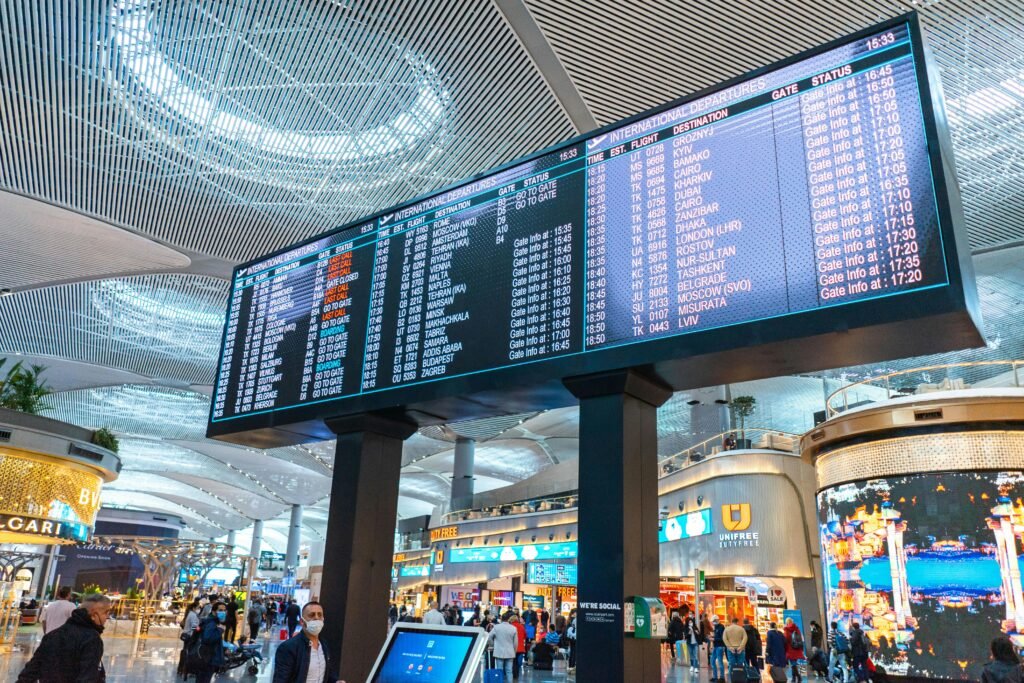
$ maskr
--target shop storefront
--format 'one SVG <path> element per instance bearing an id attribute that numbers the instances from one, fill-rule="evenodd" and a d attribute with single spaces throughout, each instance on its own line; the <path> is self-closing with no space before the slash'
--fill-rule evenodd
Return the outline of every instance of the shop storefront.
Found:
<path id="1" fill-rule="evenodd" d="M 431 554 L 429 549 L 419 549 L 394 554 L 392 561 L 392 582 L 391 601 L 399 605 L 403 605 L 416 616 L 421 616 L 429 607 L 429 602 L 437 597 L 429 584 L 431 566 L 430 564 Z"/>
<path id="2" fill-rule="evenodd" d="M 661 574 L 660 596 L 670 611 L 693 610 L 695 604 L 700 614 L 716 615 L 723 621 L 750 619 L 764 633 L 772 620 L 780 624 L 783 609 L 800 610 L 804 623 L 820 619 L 818 543 L 813 520 L 813 469 L 798 457 L 774 451 L 747 451 L 741 456 L 718 456 L 663 478 L 659 485 L 663 516 L 659 533 Z M 702 572 L 704 585 L 695 590 L 696 572 Z"/>

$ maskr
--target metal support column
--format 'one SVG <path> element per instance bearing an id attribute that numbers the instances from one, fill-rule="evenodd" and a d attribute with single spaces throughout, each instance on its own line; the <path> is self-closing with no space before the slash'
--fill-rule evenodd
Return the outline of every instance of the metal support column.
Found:
<path id="1" fill-rule="evenodd" d="M 325 421 L 328 427 L 338 435 L 324 558 L 324 582 L 320 593 L 326 624 L 322 637 L 330 652 L 341 654 L 331 662 L 333 673 L 348 681 L 365 681 L 387 633 L 387 614 L 403 441 L 415 432 L 416 425 L 401 418 L 363 414 Z"/>
<path id="2" fill-rule="evenodd" d="M 630 370 L 598 374 L 567 379 L 564 384 L 580 400 L 579 473 L 579 553 L 578 614 L 582 636 L 577 645 L 577 681 L 622 681 L 653 683 L 661 681 L 660 641 L 624 637 L 624 599 L 633 596 L 659 596 L 657 408 L 670 398 L 672 390 L 659 379 Z"/>

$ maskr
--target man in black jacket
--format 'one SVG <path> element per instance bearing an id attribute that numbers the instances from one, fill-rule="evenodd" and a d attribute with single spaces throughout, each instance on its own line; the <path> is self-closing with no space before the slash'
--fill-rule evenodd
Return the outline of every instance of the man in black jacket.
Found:
<path id="1" fill-rule="evenodd" d="M 320 683 L 345 683 L 330 675 L 330 664 L 332 660 L 325 646 L 319 639 L 319 635 L 324 625 L 324 612 L 319 602 L 311 601 L 303 606 L 301 613 L 302 632 L 280 645 L 275 653 L 273 683 L 306 683 L 310 678 L 310 670 L 313 669 L 313 679 Z"/>
<path id="2" fill-rule="evenodd" d="M 289 599 L 285 613 L 285 617 L 288 630 L 288 634 L 289 638 L 293 636 L 297 627 L 300 615 L 300 609 L 294 599 Z"/>
<path id="3" fill-rule="evenodd" d="M 103 683 L 106 679 L 102 659 L 104 647 L 100 636 L 111 609 L 111 600 L 104 595 L 95 594 L 85 597 L 80 608 L 73 611 L 71 616 L 63 626 L 45 635 L 34 655 L 17 679 L 17 683 Z"/>
<path id="4" fill-rule="evenodd" d="M 747 636 L 747 640 L 745 648 L 745 655 L 748 666 L 756 668 L 758 659 L 763 653 L 762 642 L 760 634 L 757 628 L 751 624 L 749 618 L 744 618 L 743 628 Z"/>

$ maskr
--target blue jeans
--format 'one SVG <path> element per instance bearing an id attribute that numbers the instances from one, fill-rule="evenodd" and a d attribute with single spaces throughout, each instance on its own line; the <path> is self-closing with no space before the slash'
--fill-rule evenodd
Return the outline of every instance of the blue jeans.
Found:
<path id="1" fill-rule="evenodd" d="M 730 671 L 735 667 L 746 667 L 746 660 L 745 651 L 735 652 L 727 649 L 726 652 L 727 659 Z"/>
<path id="2" fill-rule="evenodd" d="M 711 657 L 711 662 L 712 678 L 724 678 L 726 674 L 724 660 L 726 648 L 723 646 L 714 646 L 714 647 Z"/>
<path id="3" fill-rule="evenodd" d="M 696 643 L 688 643 L 690 657 L 690 661 L 691 667 L 695 668 L 699 668 L 699 652 L 700 646 Z"/>
<path id="4" fill-rule="evenodd" d="M 847 658 L 846 653 L 840 652 L 833 649 L 830 654 L 829 670 L 830 678 L 837 674 L 841 674 L 841 679 L 844 683 L 849 680 L 849 674 L 846 663 Z"/>
<path id="5" fill-rule="evenodd" d="M 513 663 L 514 659 L 510 658 L 509 659 L 495 658 L 495 667 L 504 671 L 504 681 L 513 681 Z"/>

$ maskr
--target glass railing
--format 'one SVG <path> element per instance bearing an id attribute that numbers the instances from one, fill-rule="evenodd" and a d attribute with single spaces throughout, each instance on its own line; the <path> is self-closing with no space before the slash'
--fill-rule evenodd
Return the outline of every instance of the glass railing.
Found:
<path id="1" fill-rule="evenodd" d="M 980 361 L 972 362 L 938 365 L 909 369 L 869 378 L 843 387 L 831 394 L 826 401 L 827 414 L 830 418 L 852 408 L 900 397 L 924 395 L 935 392 L 960 390 L 972 388 L 1004 388 L 1024 386 L 1024 361 Z"/>
<path id="2" fill-rule="evenodd" d="M 578 494 L 570 494 L 497 505 L 474 509 L 452 511 L 444 514 L 442 518 L 443 524 L 448 524 L 477 519 L 482 519 L 513 515 L 526 514 L 570 509 L 578 507 Z"/>
<path id="3" fill-rule="evenodd" d="M 741 431 L 724 432 L 659 461 L 659 477 L 664 477 L 708 458 L 735 450 L 749 449 L 772 450 L 790 453 L 795 453 L 799 446 L 799 435 L 763 428 L 749 428 Z"/>

